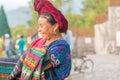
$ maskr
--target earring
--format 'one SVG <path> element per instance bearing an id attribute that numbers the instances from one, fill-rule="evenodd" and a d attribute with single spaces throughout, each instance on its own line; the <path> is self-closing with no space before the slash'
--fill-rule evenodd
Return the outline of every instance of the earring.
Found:
<path id="1" fill-rule="evenodd" d="M 56 35 L 56 32 L 53 33 Z"/>

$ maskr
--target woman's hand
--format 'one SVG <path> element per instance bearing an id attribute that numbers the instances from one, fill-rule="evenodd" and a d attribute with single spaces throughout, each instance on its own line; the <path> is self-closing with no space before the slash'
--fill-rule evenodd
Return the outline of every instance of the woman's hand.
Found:
<path id="1" fill-rule="evenodd" d="M 45 80 L 45 76 L 43 71 L 41 74 L 41 78 L 40 76 L 41 80 Z"/>
<path id="2" fill-rule="evenodd" d="M 49 63 L 44 67 L 43 71 L 45 71 L 51 68 L 52 68 L 52 64 L 50 63 Z"/>
<path id="3" fill-rule="evenodd" d="M 45 76 L 43 74 L 41 77 L 41 80 L 45 80 Z"/>

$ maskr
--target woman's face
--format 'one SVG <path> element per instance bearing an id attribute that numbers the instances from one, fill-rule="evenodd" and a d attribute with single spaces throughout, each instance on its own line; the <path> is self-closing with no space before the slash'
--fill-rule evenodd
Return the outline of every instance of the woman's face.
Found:
<path id="1" fill-rule="evenodd" d="M 49 23 L 46 18 L 40 17 L 39 16 L 38 23 L 38 31 L 41 35 L 41 37 L 47 40 L 51 38 L 53 36 L 54 32 L 54 26 Z"/>

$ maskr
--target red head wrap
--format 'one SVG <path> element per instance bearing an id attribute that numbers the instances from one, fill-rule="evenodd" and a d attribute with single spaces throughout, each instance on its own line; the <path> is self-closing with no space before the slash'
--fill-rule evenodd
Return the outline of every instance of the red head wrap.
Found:
<path id="1" fill-rule="evenodd" d="M 68 28 L 68 23 L 66 19 L 62 13 L 58 10 L 47 0 L 34 0 L 34 8 L 38 13 L 39 15 L 44 12 L 47 12 L 53 16 L 55 20 L 59 25 L 59 28 L 61 32 L 66 32 Z"/>

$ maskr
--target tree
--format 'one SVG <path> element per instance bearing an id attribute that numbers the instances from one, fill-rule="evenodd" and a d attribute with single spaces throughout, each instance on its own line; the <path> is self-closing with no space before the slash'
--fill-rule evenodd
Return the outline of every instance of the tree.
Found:
<path id="1" fill-rule="evenodd" d="M 0 11 L 0 37 L 7 33 L 11 35 L 10 29 L 8 24 L 7 19 L 3 6 L 1 6 Z"/>
<path id="2" fill-rule="evenodd" d="M 55 7 L 59 9 L 63 6 L 67 4 L 65 3 L 68 3 L 68 5 L 71 0 L 50 0 Z"/>
<path id="3" fill-rule="evenodd" d="M 76 14 L 71 12 L 72 8 L 71 8 L 72 6 L 68 4 L 72 4 L 69 2 L 72 0 L 50 0 L 56 8 L 61 9 L 61 7 L 64 7 L 64 5 L 69 5 L 69 9 L 68 7 L 65 14 L 65 16 L 67 19 L 70 27 L 93 27 L 95 23 L 95 17 L 100 14 L 102 13 L 107 9 L 108 5 L 108 0 L 84 0 L 83 5 L 83 9 L 81 10 L 81 14 Z M 30 5 L 33 19 L 28 22 L 30 27 L 31 25 L 32 27 L 37 26 L 37 22 L 38 16 L 37 11 L 36 13 L 33 7 L 33 0 L 30 2 Z"/>
<path id="4" fill-rule="evenodd" d="M 108 6 L 108 2 L 109 4 L 108 0 L 85 0 L 83 3 L 84 8 L 82 9 L 81 22 L 82 20 L 81 24 L 82 23 L 81 25 L 85 27 L 93 27 L 93 26 L 95 23 L 95 17 L 99 14 L 103 13 L 107 8 Z"/>
<path id="5" fill-rule="evenodd" d="M 79 24 L 81 24 L 81 16 L 78 14 L 68 13 L 67 12 L 66 17 L 68 21 L 69 27 L 83 27 Z"/>
<path id="6" fill-rule="evenodd" d="M 18 34 L 20 34 L 24 35 L 25 39 L 27 36 L 28 31 L 27 33 L 28 28 L 23 25 L 19 25 L 15 27 L 12 27 L 11 29 L 11 33 L 13 37 L 13 41 L 15 41 L 17 37 Z"/>
<path id="7" fill-rule="evenodd" d="M 33 7 L 33 0 L 31 0 L 29 3 L 30 8 L 31 10 L 32 16 L 32 20 L 29 20 L 28 23 L 29 27 L 37 27 L 38 23 L 37 24 L 38 17 L 38 13 L 36 12 L 35 11 Z"/>

